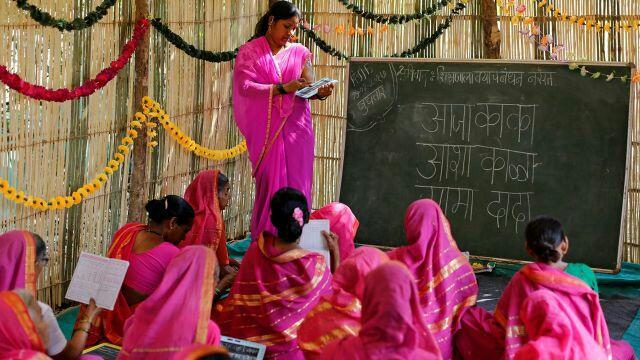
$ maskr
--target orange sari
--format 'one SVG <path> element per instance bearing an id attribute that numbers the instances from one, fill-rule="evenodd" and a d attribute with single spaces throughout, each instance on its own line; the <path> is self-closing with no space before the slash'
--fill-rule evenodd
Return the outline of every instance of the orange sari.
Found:
<path id="1" fill-rule="evenodd" d="M 51 359 L 45 354 L 45 350 L 43 342 L 39 335 L 34 323 L 31 319 L 27 308 L 23 301 L 16 293 L 9 291 L 2 291 L 0 294 L 0 359 L 14 360 Z"/>

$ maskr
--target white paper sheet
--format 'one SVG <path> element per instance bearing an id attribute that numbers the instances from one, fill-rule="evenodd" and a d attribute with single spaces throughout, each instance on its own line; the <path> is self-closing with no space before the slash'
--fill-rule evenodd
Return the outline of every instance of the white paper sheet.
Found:
<path id="1" fill-rule="evenodd" d="M 329 84 L 336 83 L 339 81 L 329 78 L 323 78 L 306 87 L 301 89 L 296 92 L 296 96 L 308 99 L 317 94 L 319 88 L 323 86 Z"/>
<path id="2" fill-rule="evenodd" d="M 84 252 L 82 252 L 68 288 L 65 298 L 74 301 L 86 304 L 90 303 L 90 298 L 94 298 L 96 302 L 97 306 L 109 310 L 113 310 L 118 295 L 128 268 L 129 262 L 121 260 L 108 258 Z"/>
<path id="3" fill-rule="evenodd" d="M 232 360 L 262 360 L 266 352 L 266 346 L 262 344 L 248 341 L 242 339 L 238 339 L 225 336 L 221 336 L 221 345 L 227 349 Z"/>
<path id="4" fill-rule="evenodd" d="M 322 234 L 322 231 L 330 232 L 330 225 L 329 220 L 310 220 L 303 228 L 300 243 L 301 247 L 307 250 L 319 253 L 324 256 L 326 264 L 330 269 L 331 260 L 329 251 L 327 245 L 326 240 Z"/>

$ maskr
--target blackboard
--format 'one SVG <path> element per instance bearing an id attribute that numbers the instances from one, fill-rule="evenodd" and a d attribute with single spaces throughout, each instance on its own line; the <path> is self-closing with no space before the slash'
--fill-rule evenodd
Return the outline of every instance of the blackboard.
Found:
<path id="1" fill-rule="evenodd" d="M 106 343 L 103 343 L 90 348 L 83 351 L 83 355 L 93 355 L 98 356 L 105 360 L 116 360 L 121 349 L 120 347 L 115 345 Z"/>
<path id="2" fill-rule="evenodd" d="M 417 198 L 432 198 L 439 203 L 452 224 L 453 234 L 461 249 L 481 258 L 531 261 L 524 248 L 524 229 L 529 220 L 540 214 L 552 215 L 562 221 L 570 241 L 570 249 L 566 261 L 586 263 L 595 268 L 614 271 L 620 268 L 622 228 L 625 210 L 629 139 L 630 84 L 617 79 L 606 81 L 605 77 L 612 72 L 619 76 L 631 73 L 632 65 L 616 63 L 588 63 L 589 70 L 605 74 L 599 79 L 585 78 L 566 64 L 543 62 L 446 61 L 423 59 L 362 59 L 351 60 L 348 71 L 346 136 L 339 199 L 350 206 L 360 221 L 356 242 L 372 245 L 394 247 L 406 244 L 402 222 L 407 206 Z"/>

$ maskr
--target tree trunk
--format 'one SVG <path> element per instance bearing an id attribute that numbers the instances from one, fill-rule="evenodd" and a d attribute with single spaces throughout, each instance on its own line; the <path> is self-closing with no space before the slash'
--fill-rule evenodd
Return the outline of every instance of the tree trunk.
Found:
<path id="1" fill-rule="evenodd" d="M 495 0 L 482 0 L 482 14 L 483 22 L 484 44 L 484 58 L 491 59 L 501 59 L 500 50 L 501 38 L 500 31 L 497 24 L 497 9 Z"/>

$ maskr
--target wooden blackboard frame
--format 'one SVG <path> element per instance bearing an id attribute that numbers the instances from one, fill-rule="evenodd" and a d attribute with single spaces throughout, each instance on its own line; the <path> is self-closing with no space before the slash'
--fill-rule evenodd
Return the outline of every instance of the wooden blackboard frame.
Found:
<path id="1" fill-rule="evenodd" d="M 385 58 L 360 57 L 350 59 L 347 64 L 346 71 L 347 75 L 344 96 L 345 97 L 344 104 L 348 107 L 349 93 L 349 82 L 350 67 L 352 62 L 405 62 L 428 63 L 461 63 L 484 64 L 516 64 L 545 65 L 556 64 L 551 62 L 543 60 L 515 60 L 493 59 L 452 59 L 430 58 Z M 629 191 L 629 177 L 631 157 L 631 140 L 633 113 L 633 104 L 635 99 L 633 90 L 633 86 L 630 86 L 627 132 L 627 145 L 625 171 L 624 190 L 622 205 L 622 209 L 618 243 L 618 250 L 615 270 L 594 268 L 594 271 L 604 273 L 611 273 L 615 274 L 620 272 L 622 264 L 622 257 L 623 247 L 627 217 L 628 195 Z M 346 117 L 342 125 L 342 134 L 340 154 L 341 154 L 337 195 L 340 200 L 344 167 L 345 149 L 347 128 L 348 122 Z M 628 68 L 636 69 L 635 63 L 613 62 L 580 62 L 580 66 L 606 66 Z M 510 259 L 472 255 L 471 258 L 486 261 L 492 261 L 515 264 L 526 264 L 531 262 L 526 261 Z M 558 66 L 569 66 L 568 62 L 563 63 L 557 63 Z M 384 250 L 392 249 L 392 247 L 387 247 L 375 246 Z"/>

